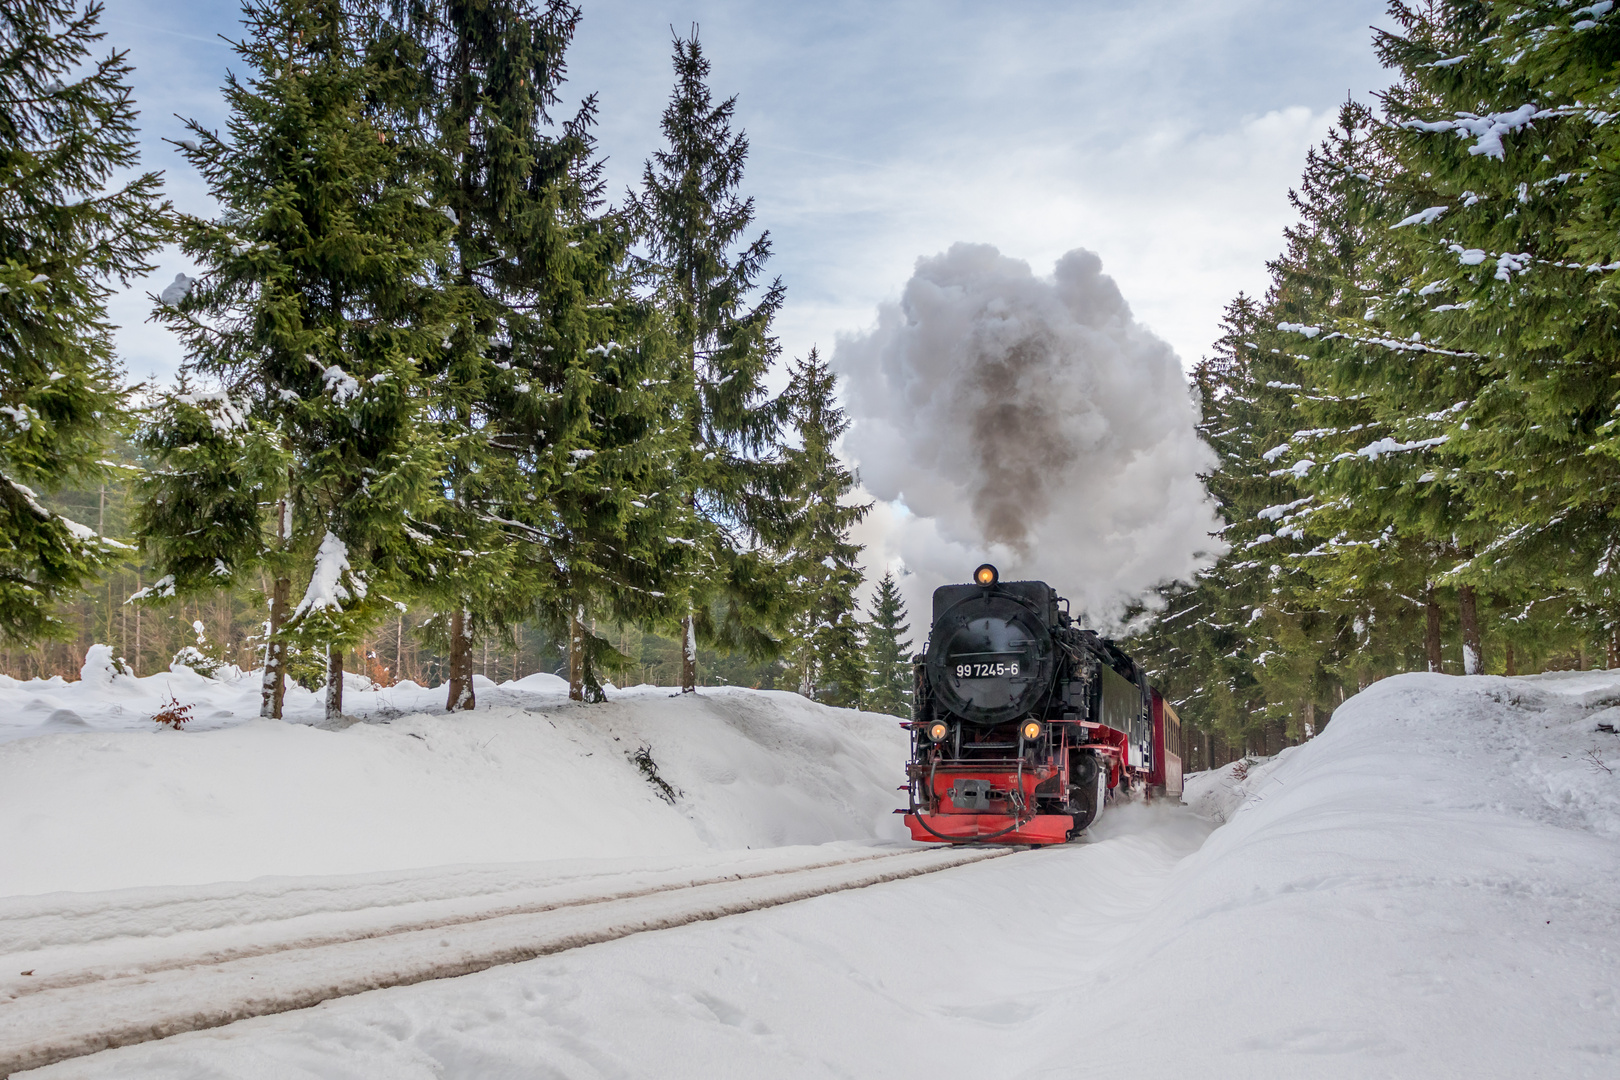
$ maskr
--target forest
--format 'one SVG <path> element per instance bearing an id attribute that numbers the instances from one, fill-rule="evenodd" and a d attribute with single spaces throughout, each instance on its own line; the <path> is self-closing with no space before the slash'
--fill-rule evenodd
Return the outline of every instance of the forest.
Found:
<path id="1" fill-rule="evenodd" d="M 599 99 L 559 113 L 567 50 L 582 13 L 564 0 L 253 0 L 247 6 L 223 131 L 196 124 L 176 148 L 222 208 L 211 218 L 175 211 L 156 172 L 139 172 L 127 58 L 99 32 L 100 5 L 24 0 L 3 10 L 0 266 L 0 668 L 16 676 L 71 674 L 96 640 L 143 674 L 175 662 L 265 670 L 264 715 L 279 715 L 281 674 L 328 690 L 328 711 L 340 714 L 343 673 L 445 684 L 449 709 L 472 707 L 474 677 L 558 671 L 580 699 L 599 699 L 605 681 L 790 688 L 826 702 L 906 715 L 913 641 L 892 575 L 861 597 L 858 478 L 836 454 L 846 420 L 833 373 L 817 352 L 784 360 L 772 325 L 786 298 L 743 181 L 749 141 L 733 124 L 735 99 L 716 95 L 698 35 L 675 35 L 663 138 L 635 189 L 611 198 L 592 137 Z M 1344 108 L 1307 160 L 1265 295 L 1234 297 L 1209 352 L 1192 370 L 1226 552 L 1192 582 L 1167 582 L 1132 615 L 1123 636 L 1186 718 L 1194 767 L 1311 738 L 1349 695 L 1395 672 L 1513 673 L 1620 665 L 1620 395 L 1614 358 L 1620 189 L 1614 116 L 1620 46 L 1609 0 L 1423 0 L 1393 3 L 1374 44 L 1392 85 Z M 103 300 L 172 243 L 197 266 L 151 299 L 188 358 L 176 386 L 129 385 L 114 354 Z"/>
<path id="2" fill-rule="evenodd" d="M 1348 695 L 1398 671 L 1499 674 L 1620 666 L 1620 384 L 1616 380 L 1616 274 L 1620 269 L 1620 162 L 1614 112 L 1620 89 L 1620 42 L 1608 2 L 1435 0 L 1388 7 L 1392 29 L 1376 31 L 1375 49 L 1394 81 L 1369 104 L 1348 100 L 1290 196 L 1299 222 L 1288 230 L 1264 297 L 1236 296 L 1226 309 L 1219 339 L 1193 372 L 1203 408 L 1202 433 L 1221 459 L 1208 484 L 1222 504 L 1228 553 L 1195 581 L 1161 589 L 1162 609 L 1138 618 L 1133 644 L 1199 731 L 1194 760 L 1270 751 L 1313 736 Z"/>
<path id="3" fill-rule="evenodd" d="M 640 187 L 610 202 L 592 135 L 598 99 L 559 115 L 567 52 L 582 13 L 564 0 L 251 0 L 223 90 L 230 121 L 218 132 L 193 121 L 175 148 L 207 183 L 220 211 L 208 218 L 175 210 L 156 171 L 140 172 L 128 54 L 104 43 L 101 4 L 24 0 L 0 12 L 1 155 L 0 462 L 0 667 L 15 676 L 70 675 L 98 640 L 138 675 L 180 662 L 206 674 L 227 665 L 264 671 L 263 716 L 280 716 L 286 677 L 325 690 L 328 715 L 341 715 L 344 674 L 445 685 L 450 710 L 474 707 L 474 677 L 556 670 L 578 699 L 599 700 L 606 681 L 784 686 L 829 703 L 903 713 L 911 682 L 904 610 L 888 577 L 862 615 L 852 526 L 867 512 L 833 447 L 846 424 L 829 367 L 814 351 L 785 364 L 772 328 L 785 291 L 765 274 L 772 246 L 742 188 L 749 141 L 732 123 L 736 99 L 715 96 L 697 32 L 672 40 L 672 91 Z M 164 245 L 176 245 L 198 269 L 151 296 L 153 315 L 177 336 L 187 357 L 175 386 L 129 384 L 114 353 L 105 298 L 150 271 Z"/>

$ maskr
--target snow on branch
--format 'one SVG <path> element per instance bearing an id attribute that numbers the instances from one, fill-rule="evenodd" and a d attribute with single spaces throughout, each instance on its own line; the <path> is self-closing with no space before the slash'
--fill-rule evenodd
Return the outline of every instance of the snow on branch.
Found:
<path id="1" fill-rule="evenodd" d="M 192 391 L 174 394 L 173 401 L 197 408 L 208 416 L 210 424 L 215 433 L 228 437 L 239 431 L 246 431 L 249 427 L 248 415 L 251 411 L 251 400 L 244 397 L 239 404 L 224 390 L 209 391 Z"/>
<path id="2" fill-rule="evenodd" d="M 173 575 L 166 575 L 150 585 L 137 590 L 126 599 L 125 604 L 129 604 L 154 598 L 171 598 L 176 595 L 175 584 L 175 579 Z"/>
<path id="3" fill-rule="evenodd" d="M 1535 105 L 1527 103 L 1511 111 L 1481 115 L 1462 112 L 1453 120 L 1430 121 L 1410 120 L 1400 125 L 1411 130 L 1431 133 L 1454 132 L 1461 137 L 1473 137 L 1477 142 L 1468 150 L 1471 155 L 1483 155 L 1500 160 L 1504 159 L 1503 136 L 1520 130 L 1540 118 L 1567 115 L 1567 109 L 1538 109 Z"/>
<path id="4" fill-rule="evenodd" d="M 92 529 L 64 516 L 53 512 L 40 503 L 36 491 L 0 472 L 0 478 L 22 497 L 32 513 L 45 522 L 59 522 L 73 539 L 81 544 L 87 544 L 93 541 L 107 548 L 118 548 L 133 550 L 130 546 L 102 536 Z"/>
<path id="5" fill-rule="evenodd" d="M 1614 0 L 1596 0 L 1598 1 L 1571 13 L 1571 18 L 1575 20 L 1572 24 L 1571 29 L 1578 32 L 1595 28 L 1597 24 L 1596 20 L 1601 19 L 1611 11 L 1615 5 Z M 1591 16 L 1583 19 L 1582 16 Z"/>
<path id="6" fill-rule="evenodd" d="M 1424 225 L 1431 224 L 1437 220 L 1449 210 L 1449 206 L 1433 206 L 1410 216 L 1392 226 L 1392 230 L 1414 225 Z"/>
<path id="7" fill-rule="evenodd" d="M 312 612 L 323 611 L 341 612 L 347 600 L 364 600 L 366 593 L 366 583 L 363 574 L 352 570 L 345 543 L 328 529 L 323 538 L 317 554 L 309 585 L 304 596 L 293 612 L 292 619 L 297 620 Z M 350 586 L 343 584 L 345 575 L 349 578 Z"/>
<path id="8" fill-rule="evenodd" d="M 1424 449 L 1440 445 L 1450 440 L 1448 434 L 1432 438 L 1402 443 L 1391 437 L 1385 437 L 1342 457 L 1364 457 L 1371 461 L 1376 461 L 1383 455 Z"/>
<path id="9" fill-rule="evenodd" d="M 332 392 L 334 403 L 340 407 L 360 393 L 360 386 L 357 380 L 338 365 L 334 364 L 325 368 L 322 375 L 325 388 Z"/>
<path id="10" fill-rule="evenodd" d="M 1415 333 L 1412 339 L 1405 340 L 1390 338 L 1364 338 L 1340 332 L 1336 332 L 1325 337 L 1324 341 L 1341 338 L 1354 344 L 1376 345 L 1394 351 L 1406 351 L 1475 359 L 1479 358 L 1479 354 L 1473 352 L 1444 349 L 1426 344 Z"/>
<path id="11" fill-rule="evenodd" d="M 1461 264 L 1467 266 L 1477 266 L 1494 257 L 1497 265 L 1496 279 L 1506 282 L 1511 281 L 1511 274 L 1519 273 L 1532 264 L 1572 270 L 1583 270 L 1589 273 L 1620 271 L 1620 261 L 1603 264 L 1586 264 L 1533 257 L 1528 253 L 1496 253 L 1481 249 L 1467 249 L 1455 242 L 1446 242 L 1446 250 L 1457 255 Z M 1427 296 L 1443 287 L 1443 282 L 1436 282 L 1418 291 L 1418 295 Z"/>
<path id="12" fill-rule="evenodd" d="M 1279 520 L 1291 511 L 1310 502 L 1312 498 L 1308 496 L 1289 503 L 1271 506 L 1262 509 L 1256 513 L 1256 517 L 1262 520 Z"/>

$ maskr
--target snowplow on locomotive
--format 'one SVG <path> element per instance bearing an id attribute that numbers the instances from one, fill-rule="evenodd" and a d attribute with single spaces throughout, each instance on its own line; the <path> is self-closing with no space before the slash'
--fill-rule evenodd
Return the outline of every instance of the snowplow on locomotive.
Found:
<path id="1" fill-rule="evenodd" d="M 1075 624 L 1063 599 L 1044 581 L 1001 582 L 995 568 L 987 564 L 977 569 L 972 584 L 942 586 L 934 592 L 930 633 L 922 654 L 914 658 L 915 686 L 908 781 L 909 807 L 902 812 L 915 840 L 954 843 L 1051 844 L 1070 840 L 1094 822 L 1107 802 L 1126 792 L 1180 796 L 1180 720 L 1133 660 L 1108 639 Z"/>

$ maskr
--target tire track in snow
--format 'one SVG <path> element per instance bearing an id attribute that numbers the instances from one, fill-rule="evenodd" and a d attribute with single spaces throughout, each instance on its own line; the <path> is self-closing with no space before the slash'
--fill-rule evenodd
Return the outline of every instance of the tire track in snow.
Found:
<path id="1" fill-rule="evenodd" d="M 929 873 L 1012 853 L 1009 848 L 932 848 L 645 890 L 635 894 L 549 904 L 536 910 L 490 912 L 462 918 L 289 946 L 228 959 L 205 957 L 115 976 L 95 976 L 68 983 L 59 976 L 50 987 L 13 998 L 0 1016 L 0 1077 L 75 1057 L 258 1016 L 310 1007 L 331 999 L 389 987 L 455 977 L 652 930 L 671 928 Z"/>

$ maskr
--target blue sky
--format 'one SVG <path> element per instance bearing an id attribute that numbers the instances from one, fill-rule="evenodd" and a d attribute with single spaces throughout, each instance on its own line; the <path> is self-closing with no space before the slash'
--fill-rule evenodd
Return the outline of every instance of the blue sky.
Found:
<path id="1" fill-rule="evenodd" d="M 1099 0 L 744 2 L 740 0 L 583 0 L 584 24 L 570 57 L 569 102 L 595 91 L 601 106 L 600 138 L 615 199 L 634 181 L 658 138 L 657 121 L 669 88 L 669 35 L 699 23 L 719 94 L 738 94 L 738 118 L 754 144 L 746 186 L 776 244 L 772 267 L 788 285 L 788 304 L 778 329 L 791 356 L 871 325 L 879 302 L 896 296 L 918 260 L 961 240 L 988 243 L 1046 273 L 1059 255 L 1078 246 L 1098 252 L 1142 321 L 1172 343 L 1189 366 L 1208 347 L 1223 303 L 1239 289 L 1260 290 L 1289 216 L 1286 195 L 1311 144 L 1348 93 L 1362 98 L 1385 83 L 1369 44 L 1382 0 Z M 235 35 L 240 7 L 229 0 L 107 0 L 108 45 L 131 50 L 148 167 L 164 169 L 171 197 L 184 209 L 207 210 L 207 195 L 188 167 L 160 138 L 180 135 L 179 114 L 219 125 L 224 119 L 218 88 L 235 57 L 218 35 Z M 113 303 L 122 354 L 132 377 L 170 377 L 183 358 L 166 332 L 143 323 L 150 304 L 139 294 L 191 268 L 170 251 L 152 281 Z"/>

